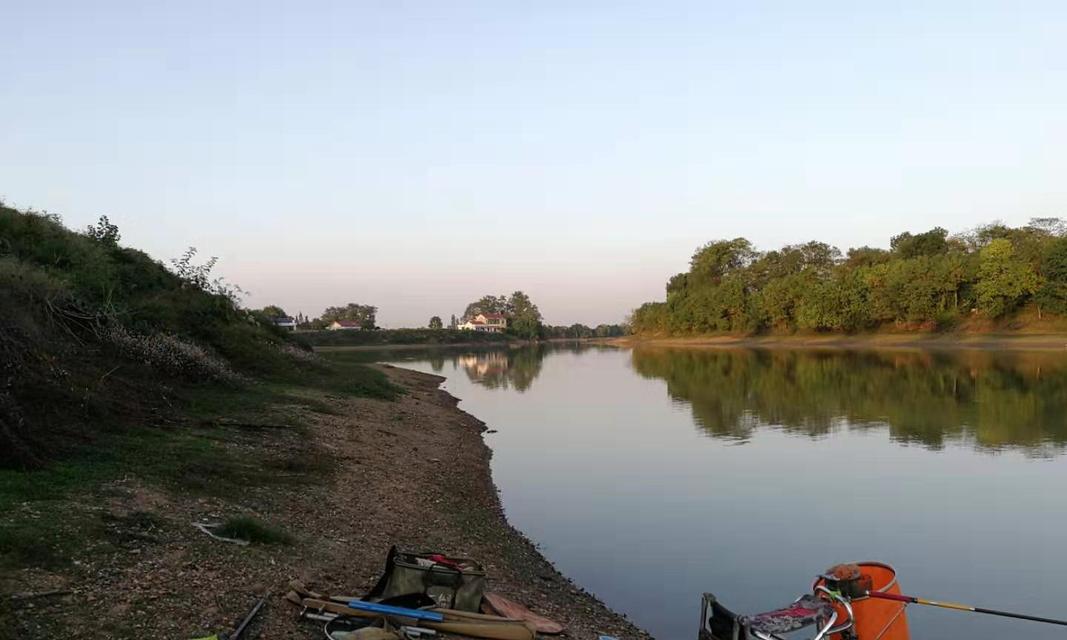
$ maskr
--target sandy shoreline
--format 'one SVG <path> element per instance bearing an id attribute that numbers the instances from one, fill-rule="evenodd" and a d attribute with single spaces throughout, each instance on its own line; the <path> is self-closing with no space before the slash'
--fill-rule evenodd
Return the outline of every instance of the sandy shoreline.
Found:
<path id="1" fill-rule="evenodd" d="M 486 425 L 457 407 L 458 400 L 439 388 L 440 377 L 382 365 L 375 365 L 407 393 L 393 401 L 315 393 L 318 409 L 289 405 L 268 406 L 270 416 L 294 415 L 307 427 L 297 432 L 236 430 L 219 444 L 266 461 L 273 452 L 299 445 L 316 453 L 306 463 L 329 467 L 332 472 L 286 485 L 253 487 L 224 498 L 188 495 L 149 484 L 132 474 L 69 500 L 71 513 L 89 512 L 108 523 L 125 523 L 140 513 L 151 512 L 155 522 L 147 535 L 128 536 L 105 552 L 80 551 L 67 569 L 26 568 L 0 573 L 0 593 L 70 590 L 70 595 L 44 599 L 11 609 L 0 638 L 131 638 L 195 638 L 231 628 L 263 592 L 273 594 L 255 628 L 259 638 L 322 638 L 320 626 L 296 619 L 297 609 L 283 600 L 288 581 L 295 578 L 316 589 L 336 593 L 364 594 L 377 579 L 390 544 L 436 550 L 480 560 L 489 571 L 490 587 L 567 626 L 566 637 L 593 640 L 602 633 L 626 640 L 650 637 L 558 573 L 527 538 L 507 523 L 489 467 L 491 452 L 481 437 Z M 217 520 L 235 514 L 250 514 L 293 535 L 293 545 L 241 547 L 214 541 L 191 526 L 192 521 Z"/>

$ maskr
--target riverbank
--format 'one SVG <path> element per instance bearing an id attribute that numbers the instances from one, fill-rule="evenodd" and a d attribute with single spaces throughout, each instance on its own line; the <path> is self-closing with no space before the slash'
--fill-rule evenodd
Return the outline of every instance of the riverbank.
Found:
<path id="1" fill-rule="evenodd" d="M 989 350 L 1052 351 L 1067 351 L 1067 334 L 898 334 L 743 336 L 721 335 L 711 336 L 665 337 L 630 336 L 606 341 L 611 344 L 628 347 L 645 346 L 674 347 L 813 349 L 966 349 Z"/>
<path id="2" fill-rule="evenodd" d="M 561 576 L 524 536 L 506 522 L 489 469 L 490 452 L 480 436 L 486 425 L 457 408 L 457 400 L 438 388 L 441 378 L 382 365 L 374 367 L 403 392 L 392 400 L 305 388 L 265 396 L 253 419 L 236 413 L 205 427 L 209 442 L 270 473 L 270 480 L 228 486 L 205 466 L 182 467 L 179 485 L 137 470 L 151 467 L 155 459 L 191 455 L 168 445 L 142 450 L 143 461 L 126 473 L 46 501 L 28 499 L 14 506 L 5 523 L 33 527 L 70 525 L 43 549 L 28 544 L 24 563 L 0 568 L 0 638 L 192 638 L 231 628 L 263 592 L 272 594 L 256 626 L 260 638 L 319 638 L 320 627 L 296 620 L 296 610 L 282 599 L 288 581 L 295 578 L 326 592 L 364 593 L 375 583 L 390 545 L 435 549 L 481 560 L 489 572 L 491 588 L 567 625 L 567 637 L 591 639 L 602 633 L 630 639 L 648 636 Z M 278 536 L 244 547 L 213 540 L 192 526 L 193 521 L 223 521 L 233 516 L 250 516 Z M 13 601 L 10 594 L 53 592 L 57 595 Z M 62 549 L 59 540 L 78 536 L 78 544 Z M 50 562 L 34 562 L 33 553 L 51 553 Z M 201 487 L 195 481 L 198 473 L 215 479 Z"/>
<path id="3" fill-rule="evenodd" d="M 492 349 L 515 348 L 526 346 L 532 343 L 525 341 L 499 341 L 497 342 L 468 342 L 433 344 L 375 344 L 346 346 L 342 345 L 335 345 L 313 346 L 314 351 L 321 353 L 327 353 L 401 351 L 463 348 L 478 349 Z"/>
<path id="4" fill-rule="evenodd" d="M 537 345 L 586 344 L 610 344 L 619 338 L 551 338 L 536 340 L 516 340 L 485 342 L 467 342 L 428 344 L 423 343 L 409 344 L 377 344 L 345 346 L 341 345 L 313 345 L 313 351 L 320 353 L 373 352 L 419 351 L 459 349 L 477 349 L 482 350 L 517 349 Z"/>
<path id="5" fill-rule="evenodd" d="M 316 331 L 298 331 L 292 334 L 295 338 L 313 347 L 366 347 L 391 348 L 399 346 L 416 345 L 427 347 L 482 345 L 501 345 L 522 342 L 519 338 L 502 333 L 490 332 L 464 331 L 453 329 L 410 329 L 386 329 L 343 331 L 320 330 Z"/>

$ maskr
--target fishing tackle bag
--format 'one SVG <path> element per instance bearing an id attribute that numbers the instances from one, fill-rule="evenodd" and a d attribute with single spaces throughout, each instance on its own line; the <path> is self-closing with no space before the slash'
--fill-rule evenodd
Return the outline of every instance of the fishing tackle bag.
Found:
<path id="1" fill-rule="evenodd" d="M 384 573 L 366 598 L 378 601 L 393 601 L 408 596 L 426 596 L 439 607 L 479 613 L 487 580 L 484 568 L 473 560 L 465 558 L 452 558 L 439 553 L 404 551 L 393 545 L 387 557 Z"/>

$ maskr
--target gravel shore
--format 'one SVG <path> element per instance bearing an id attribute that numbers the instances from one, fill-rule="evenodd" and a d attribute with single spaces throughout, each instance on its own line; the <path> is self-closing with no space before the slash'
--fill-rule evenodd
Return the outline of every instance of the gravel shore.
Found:
<path id="1" fill-rule="evenodd" d="M 251 638 L 322 638 L 319 626 L 297 620 L 297 609 L 283 600 L 288 582 L 295 578 L 322 592 L 363 594 L 375 583 L 391 544 L 479 559 L 489 571 L 490 587 L 567 626 L 564 637 L 593 640 L 603 633 L 628 640 L 650 637 L 558 573 L 522 534 L 507 523 L 489 470 L 490 452 L 480 436 L 486 427 L 481 421 L 457 408 L 457 400 L 438 388 L 442 378 L 379 364 L 379 368 L 407 393 L 394 401 L 322 395 L 318 411 L 299 406 L 276 406 L 270 410 L 296 417 L 307 426 L 298 435 L 268 431 L 221 444 L 267 460 L 277 448 L 299 446 L 313 452 L 309 465 L 326 469 L 319 480 L 250 489 L 228 498 L 187 496 L 147 484 L 131 474 L 70 508 L 96 511 L 123 541 L 116 551 L 83 554 L 64 570 L 27 569 L 2 575 L 0 592 L 71 591 L 0 608 L 6 632 L 20 638 L 51 638 L 61 628 L 66 638 L 195 638 L 231 628 L 263 593 L 272 594 Z M 216 520 L 245 513 L 293 535 L 293 544 L 242 547 L 215 541 L 191 526 L 195 521 Z M 155 514 L 146 525 L 138 514 Z"/>

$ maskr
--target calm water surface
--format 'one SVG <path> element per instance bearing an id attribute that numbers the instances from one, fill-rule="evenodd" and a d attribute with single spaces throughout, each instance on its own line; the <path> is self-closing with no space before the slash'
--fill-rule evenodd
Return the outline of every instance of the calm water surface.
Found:
<path id="1" fill-rule="evenodd" d="M 399 353 L 388 358 L 410 368 L 447 376 L 446 389 L 498 433 L 485 436 L 494 451 L 493 472 L 510 522 L 528 534 L 563 572 L 663 640 L 695 638 L 701 592 L 712 591 L 736 610 L 753 613 L 783 605 L 808 588 L 814 574 L 837 562 L 872 558 L 895 565 L 906 593 L 1055 617 L 1067 617 L 1067 556 L 1063 540 L 1067 522 L 1067 355 L 1056 353 L 643 350 L 538 347 L 503 352 Z M 913 638 L 1063 638 L 1062 628 L 948 611 L 910 607 Z"/>

